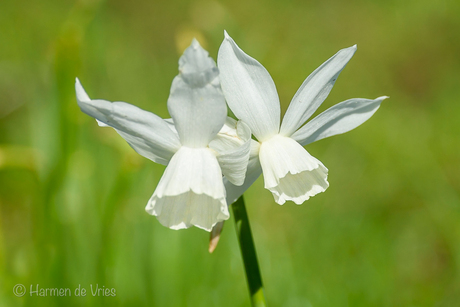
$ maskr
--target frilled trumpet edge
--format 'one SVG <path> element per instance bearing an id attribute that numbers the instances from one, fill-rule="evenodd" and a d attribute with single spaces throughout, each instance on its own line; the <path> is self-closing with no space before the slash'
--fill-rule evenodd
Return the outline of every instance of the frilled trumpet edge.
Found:
<path id="1" fill-rule="evenodd" d="M 214 226 L 219 222 L 229 218 L 228 210 L 224 199 L 216 199 L 204 194 L 197 194 L 192 191 L 174 196 L 167 196 L 160 198 L 155 195 L 151 198 L 145 210 L 150 214 L 156 216 L 158 220 L 162 225 L 174 230 L 185 229 L 194 226 L 210 232 Z M 222 203 L 224 203 L 225 211 L 223 208 Z"/>
<path id="2" fill-rule="evenodd" d="M 191 148 L 182 146 L 172 158 L 167 167 L 153 195 L 146 206 L 146 210 L 150 215 L 155 215 L 161 224 L 172 229 L 182 229 L 194 226 L 205 230 L 210 231 L 215 224 L 229 218 L 229 214 L 225 198 L 225 191 L 222 179 L 222 173 L 216 158 L 212 151 L 206 148 Z"/>
<path id="3" fill-rule="evenodd" d="M 312 171 L 304 171 L 298 174 L 287 173 L 285 177 L 279 179 L 279 184 L 276 186 L 269 189 L 272 193 L 277 203 L 281 205 L 290 200 L 299 205 L 313 196 L 326 190 L 329 185 L 327 181 L 327 170 L 324 166 L 320 166 L 319 168 Z"/>
<path id="4" fill-rule="evenodd" d="M 261 144 L 259 154 L 260 161 L 263 171 L 265 187 L 272 192 L 277 203 L 281 205 L 290 200 L 297 204 L 301 204 L 313 196 L 326 190 L 329 185 L 327 178 L 328 170 L 321 162 L 312 156 L 298 143 L 291 138 L 279 135 L 276 135 Z"/>

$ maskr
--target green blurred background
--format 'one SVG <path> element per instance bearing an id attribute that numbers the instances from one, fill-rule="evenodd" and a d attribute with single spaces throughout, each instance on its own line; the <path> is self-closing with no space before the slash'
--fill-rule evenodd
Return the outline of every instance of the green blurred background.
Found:
<path id="1" fill-rule="evenodd" d="M 250 301 L 232 219 L 225 226 L 220 243 L 213 255 L 207 252 L 209 234 L 198 229 L 175 231 L 163 227 L 143 210 L 165 168 L 138 155 L 111 129 L 98 127 L 93 119 L 79 111 L 74 95 L 74 80 L 77 75 L 91 97 L 125 101 L 167 118 L 166 102 L 173 77 L 177 74 L 178 57 L 195 36 L 215 59 L 225 28 L 243 49 L 266 67 L 277 85 L 284 113 L 292 96 L 309 73 L 340 49 L 358 43 L 358 50 L 319 111 L 352 97 L 375 98 L 384 94 L 391 97 L 370 120 L 352 132 L 309 145 L 306 149 L 329 168 L 330 189 L 299 206 L 291 202 L 278 206 L 260 180 L 245 194 L 269 306 L 460 306 L 460 1 L 397 1 L 262 1 L 258 0 L 138 1 L 3 0 L 0 4 L 0 306 L 248 306 Z M 40 288 L 71 288 L 72 297 L 31 297 L 27 292 L 38 284 Z M 116 289 L 116 297 L 91 296 L 90 286 Z M 28 288 L 25 297 L 13 296 L 13 286 L 20 283 Z M 87 297 L 76 297 L 73 292 L 79 286 L 88 290 Z"/>

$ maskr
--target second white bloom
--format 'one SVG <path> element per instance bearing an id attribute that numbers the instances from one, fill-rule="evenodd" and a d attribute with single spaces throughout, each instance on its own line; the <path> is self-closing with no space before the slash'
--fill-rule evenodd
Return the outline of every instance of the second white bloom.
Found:
<path id="1" fill-rule="evenodd" d="M 305 122 L 317 109 L 328 95 L 340 73 L 356 51 L 356 46 L 341 50 L 315 70 L 303 83 L 293 98 L 280 126 L 280 103 L 274 82 L 268 72 L 259 62 L 242 51 L 226 32 L 225 37 L 218 54 L 218 66 L 221 73 L 222 88 L 229 107 L 237 117 L 247 124 L 258 141 L 252 143 L 251 156 L 245 182 L 242 186 L 236 186 L 227 181 L 226 185 L 229 203 L 235 201 L 257 178 L 262 171 L 266 188 L 271 191 L 277 203 L 284 204 L 288 199 L 299 205 L 314 195 L 326 190 L 329 185 L 327 180 L 328 170 L 322 163 L 307 152 L 303 146 L 323 138 L 349 131 L 360 125 L 372 116 L 386 97 L 380 97 L 374 100 L 366 99 L 351 99 L 340 103 L 327 110 L 303 126 Z"/>

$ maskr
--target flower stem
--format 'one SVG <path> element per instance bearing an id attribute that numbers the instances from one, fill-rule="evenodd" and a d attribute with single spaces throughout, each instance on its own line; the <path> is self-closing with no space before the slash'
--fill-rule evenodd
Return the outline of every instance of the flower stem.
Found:
<path id="1" fill-rule="evenodd" d="M 264 295 L 263 287 L 255 248 L 250 227 L 249 221 L 246 210 L 243 195 L 236 202 L 231 205 L 235 221 L 236 230 L 245 269 L 252 306 L 263 307 L 267 306 Z"/>

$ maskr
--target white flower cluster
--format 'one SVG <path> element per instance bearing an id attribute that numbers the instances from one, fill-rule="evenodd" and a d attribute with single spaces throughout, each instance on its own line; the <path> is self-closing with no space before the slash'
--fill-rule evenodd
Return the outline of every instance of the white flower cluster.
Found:
<path id="1" fill-rule="evenodd" d="M 322 163 L 307 152 L 303 146 L 323 138 L 349 131 L 360 125 L 372 116 L 386 97 L 380 97 L 374 100 L 364 99 L 350 99 L 333 106 L 304 125 L 306 121 L 317 109 L 328 95 L 341 71 L 356 51 L 356 46 L 341 50 L 315 70 L 303 83 L 293 98 L 281 124 L 279 100 L 274 82 L 265 68 L 257 61 L 243 52 L 225 31 L 225 37 L 218 54 L 217 68 L 214 61 L 195 39 L 179 60 L 179 74 L 174 78 L 167 104 L 171 119 L 165 119 L 129 104 L 89 98 L 78 79 L 75 86 L 78 104 L 83 112 L 95 118 L 100 126 L 110 126 L 124 138 L 137 153 L 155 162 L 166 165 L 166 169 L 146 207 L 148 213 L 157 217 L 161 224 L 172 229 L 181 229 L 195 226 L 210 231 L 216 224 L 229 218 L 228 206 L 239 198 L 263 172 L 265 187 L 271 191 L 277 203 L 284 204 L 288 199 L 299 205 L 310 197 L 326 190 L 329 185 L 327 179 L 328 170 Z M 226 102 L 239 121 L 228 117 Z"/>

